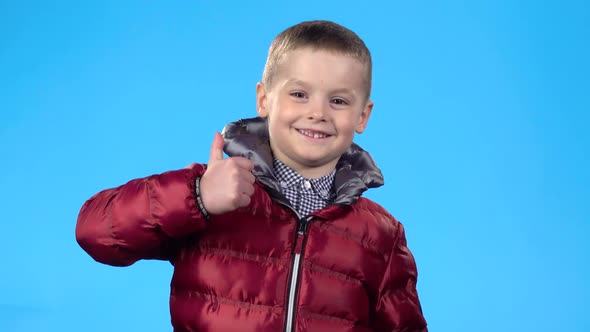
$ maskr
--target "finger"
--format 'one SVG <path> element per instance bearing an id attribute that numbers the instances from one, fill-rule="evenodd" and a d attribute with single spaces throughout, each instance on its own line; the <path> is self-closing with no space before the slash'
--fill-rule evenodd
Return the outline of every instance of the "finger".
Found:
<path id="1" fill-rule="evenodd" d="M 254 191 L 255 190 L 253 185 L 245 183 L 241 183 L 238 189 L 240 193 L 249 197 L 253 195 Z"/>
<path id="2" fill-rule="evenodd" d="M 241 179 L 245 182 L 251 185 L 255 182 L 256 179 L 254 175 L 249 171 L 243 171 L 242 174 L 240 174 Z"/>
<path id="3" fill-rule="evenodd" d="M 238 203 L 238 207 L 245 207 L 249 205 L 251 201 L 251 200 L 250 196 L 243 194 L 242 194 Z"/>
<path id="4" fill-rule="evenodd" d="M 224 142 L 223 138 L 220 133 L 216 132 L 214 138 L 213 142 L 211 146 L 209 162 L 209 164 L 213 164 L 217 161 L 223 160 L 223 152 Z"/>
<path id="5" fill-rule="evenodd" d="M 230 159 L 235 162 L 240 169 L 244 169 L 245 170 L 250 171 L 254 168 L 254 164 L 248 159 L 244 157 L 231 157 Z"/>

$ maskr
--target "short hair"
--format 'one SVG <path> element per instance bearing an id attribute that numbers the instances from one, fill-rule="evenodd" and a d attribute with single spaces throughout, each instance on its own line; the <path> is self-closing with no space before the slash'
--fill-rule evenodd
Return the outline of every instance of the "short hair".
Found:
<path id="1" fill-rule="evenodd" d="M 303 22 L 288 28 L 275 37 L 270 46 L 262 78 L 262 82 L 269 88 L 273 85 L 273 78 L 276 73 L 281 61 L 285 54 L 296 49 L 309 48 L 313 50 L 322 50 L 353 57 L 367 67 L 366 84 L 367 99 L 369 98 L 371 89 L 372 73 L 372 62 L 371 55 L 369 50 L 361 38 L 354 32 L 334 22 L 321 20 Z"/>

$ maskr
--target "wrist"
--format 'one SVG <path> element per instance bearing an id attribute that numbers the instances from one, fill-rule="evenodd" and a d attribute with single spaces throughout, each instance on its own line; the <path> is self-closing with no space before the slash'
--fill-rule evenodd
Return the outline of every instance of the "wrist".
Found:
<path id="1" fill-rule="evenodd" d="M 195 182 L 195 200 L 198 208 L 205 220 L 208 220 L 210 215 L 205 206 L 202 200 L 200 186 L 200 182 L 201 178 L 200 177 L 196 177 Z"/>

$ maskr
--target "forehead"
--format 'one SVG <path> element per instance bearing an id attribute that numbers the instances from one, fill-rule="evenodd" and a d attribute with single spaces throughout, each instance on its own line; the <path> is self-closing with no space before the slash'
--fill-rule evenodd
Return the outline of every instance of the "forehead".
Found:
<path id="1" fill-rule="evenodd" d="M 368 79 L 368 67 L 353 56 L 340 53 L 323 50 L 316 50 L 306 48 L 288 51 L 280 59 L 275 76 L 276 81 L 298 81 L 307 82 L 310 84 L 320 82 L 331 85 L 347 86 L 350 88 L 360 88 L 365 86 Z"/>

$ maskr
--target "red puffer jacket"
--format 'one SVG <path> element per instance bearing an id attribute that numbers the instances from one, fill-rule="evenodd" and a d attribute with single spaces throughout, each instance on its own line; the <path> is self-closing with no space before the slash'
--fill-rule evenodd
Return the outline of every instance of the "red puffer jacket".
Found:
<path id="1" fill-rule="evenodd" d="M 298 216 L 280 193 L 279 186 L 272 173 L 272 162 L 265 120 L 249 119 L 228 125 L 224 131 L 225 151 L 231 156 L 246 156 L 254 162 L 257 181 L 251 204 L 247 207 L 205 220 L 195 202 L 195 181 L 206 171 L 204 165 L 133 180 L 122 186 L 100 192 L 85 203 L 78 218 L 76 234 L 79 245 L 97 261 L 116 266 L 130 265 L 140 259 L 168 259 L 174 266 L 170 300 L 171 318 L 175 331 L 257 331 L 427 331 L 416 290 L 417 271 L 413 257 L 407 247 L 402 225 L 379 205 L 360 196 L 367 188 L 382 185 L 382 176 L 369 155 L 354 144 L 339 162 L 335 182 L 337 197 L 334 204 L 303 218 Z"/>

